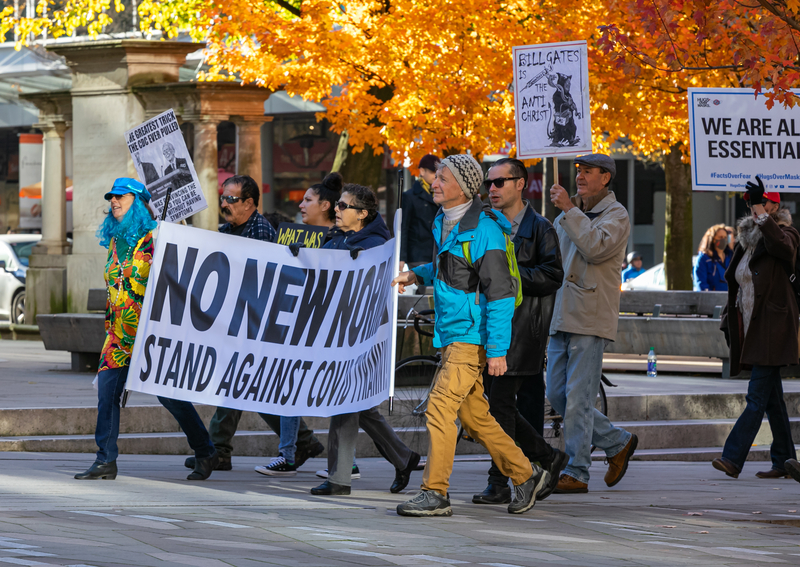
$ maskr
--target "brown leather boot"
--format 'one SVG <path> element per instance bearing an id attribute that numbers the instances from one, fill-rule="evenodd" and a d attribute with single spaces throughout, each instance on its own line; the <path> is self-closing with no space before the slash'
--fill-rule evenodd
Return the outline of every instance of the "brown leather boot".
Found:
<path id="1" fill-rule="evenodd" d="M 633 433 L 630 439 L 626 446 L 619 453 L 608 459 L 609 467 L 604 479 L 608 487 L 614 487 L 623 477 L 627 470 L 630 459 L 634 453 L 638 443 L 638 437 Z"/>
<path id="2" fill-rule="evenodd" d="M 588 493 L 588 484 L 580 481 L 566 474 L 562 474 L 559 478 L 559 480 L 554 492 L 558 494 L 565 494 Z"/>

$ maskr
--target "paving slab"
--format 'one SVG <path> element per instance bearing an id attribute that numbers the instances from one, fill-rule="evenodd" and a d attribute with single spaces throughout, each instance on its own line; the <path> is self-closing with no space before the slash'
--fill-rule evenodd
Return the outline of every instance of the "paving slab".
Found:
<path id="1" fill-rule="evenodd" d="M 624 480 L 612 489 L 602 483 L 605 466 L 595 462 L 588 495 L 553 495 L 522 516 L 509 515 L 503 506 L 472 505 L 471 496 L 485 487 L 487 460 L 459 458 L 455 465 L 450 490 L 454 517 L 421 519 L 396 516 L 395 506 L 415 493 L 422 474 L 414 472 L 410 488 L 398 495 L 387 492 L 395 471 L 382 459 L 359 459 L 362 478 L 353 482 L 352 496 L 331 498 L 310 496 L 309 489 L 321 482 L 313 473 L 327 464 L 314 458 L 296 476 L 273 479 L 256 474 L 252 468 L 264 459 L 234 456 L 233 471 L 216 471 L 206 482 L 186 482 L 182 456 L 120 455 L 120 474 L 115 481 L 75 481 L 71 476 L 90 464 L 90 456 L 53 453 L 0 453 L 0 565 L 127 566 L 191 565 L 203 567 L 284 565 L 301 566 L 440 566 L 447 565 L 517 567 L 538 565 L 647 566 L 701 565 L 728 566 L 800 563 L 800 484 L 792 480 L 762 480 L 753 476 L 764 464 L 748 463 L 739 479 L 730 479 L 706 463 L 632 463 Z"/>

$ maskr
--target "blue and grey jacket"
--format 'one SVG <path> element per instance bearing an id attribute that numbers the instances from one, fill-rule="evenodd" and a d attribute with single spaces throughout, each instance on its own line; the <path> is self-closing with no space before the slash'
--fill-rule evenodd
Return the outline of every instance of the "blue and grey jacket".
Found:
<path id="1" fill-rule="evenodd" d="M 505 217 L 494 212 L 488 204 L 482 204 L 480 197 L 475 197 L 470 208 L 442 244 L 441 237 L 444 214 L 440 208 L 433 224 L 433 233 L 436 246 L 435 261 L 412 269 L 422 285 L 433 285 L 436 315 L 434 345 L 437 349 L 456 342 L 485 346 L 488 358 L 505 356 L 511 342 L 511 324 L 514 313 L 516 292 L 506 257 L 506 242 L 504 234 L 510 234 L 511 228 Z M 468 242 L 472 265 L 464 258 L 463 242 Z"/>

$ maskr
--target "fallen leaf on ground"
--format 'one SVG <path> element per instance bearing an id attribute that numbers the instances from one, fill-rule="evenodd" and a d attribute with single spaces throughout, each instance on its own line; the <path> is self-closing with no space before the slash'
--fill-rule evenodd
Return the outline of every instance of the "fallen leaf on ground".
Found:
<path id="1" fill-rule="evenodd" d="M 703 513 L 701 512 L 690 512 L 685 515 L 692 516 L 703 516 Z"/>
<path id="2" fill-rule="evenodd" d="M 699 531 L 697 532 L 693 532 L 691 533 L 702 534 L 709 534 L 709 532 L 707 531 Z"/>
<path id="3" fill-rule="evenodd" d="M 602 497 L 602 496 L 599 498 L 604 499 L 610 499 L 610 497 Z"/>
<path id="4" fill-rule="evenodd" d="M 656 527 L 663 528 L 667 528 L 669 529 L 676 528 L 676 526 L 672 525 L 661 525 Z"/>
<path id="5" fill-rule="evenodd" d="M 773 488 L 773 490 L 781 490 L 781 488 Z"/>
<path id="6" fill-rule="evenodd" d="M 752 512 L 752 514 L 762 514 L 762 512 L 760 511 L 756 511 Z"/>
<path id="7" fill-rule="evenodd" d="M 714 500 L 724 500 L 724 498 L 717 498 Z"/>
<path id="8" fill-rule="evenodd" d="M 796 510 L 788 510 L 789 513 L 795 513 L 798 511 Z"/>

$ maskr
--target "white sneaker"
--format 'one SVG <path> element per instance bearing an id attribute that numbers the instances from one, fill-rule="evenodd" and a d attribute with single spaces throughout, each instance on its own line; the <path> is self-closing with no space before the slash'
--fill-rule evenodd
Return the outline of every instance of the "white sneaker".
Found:
<path id="1" fill-rule="evenodd" d="M 293 476 L 297 474 L 297 469 L 296 465 L 288 463 L 282 455 L 280 455 L 274 459 L 266 466 L 256 466 L 254 470 L 258 473 L 269 476 Z"/>
<path id="2" fill-rule="evenodd" d="M 358 466 L 354 465 L 352 470 L 351 479 L 360 479 L 361 475 Z M 316 476 L 320 478 L 327 479 L 328 477 L 328 469 L 316 471 Z"/>

